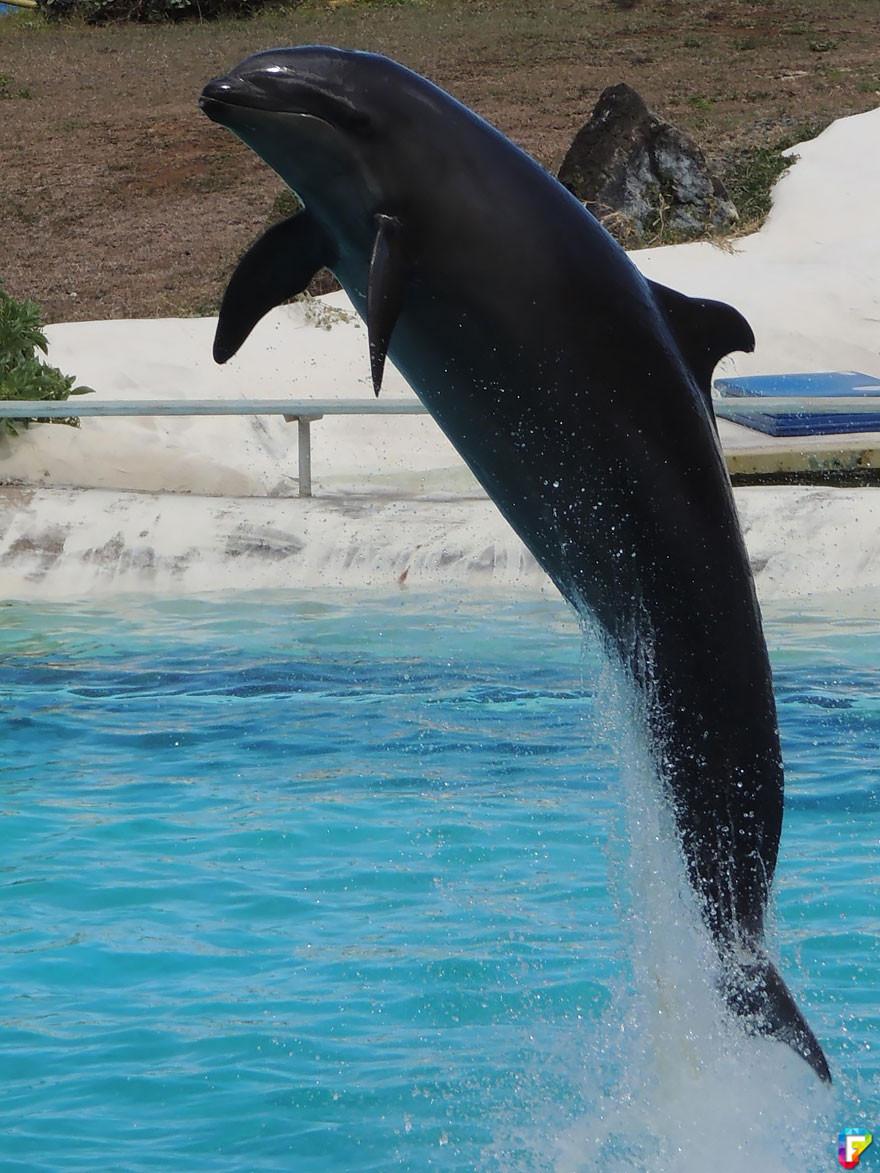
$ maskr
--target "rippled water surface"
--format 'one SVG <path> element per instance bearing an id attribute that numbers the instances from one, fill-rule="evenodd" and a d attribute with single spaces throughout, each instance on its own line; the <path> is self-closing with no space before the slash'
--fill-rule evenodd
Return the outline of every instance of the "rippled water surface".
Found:
<path id="1" fill-rule="evenodd" d="M 640 997 L 629 960 L 633 938 L 612 877 L 621 860 L 621 795 L 600 665 L 561 603 L 468 602 L 403 594 L 392 598 L 277 595 L 192 601 L 0 608 L 3 755 L 0 878 L 0 1164 L 4 1168 L 387 1170 L 703 1169 L 706 1140 L 691 1135 L 690 1105 L 732 1168 L 763 1169 L 724 1129 L 737 1100 L 766 1145 L 795 1114 L 804 1147 L 791 1169 L 833 1168 L 835 1131 L 846 1125 L 878 1124 L 880 955 L 878 944 L 878 784 L 880 624 L 817 614 L 768 620 L 789 775 L 774 935 L 784 971 L 836 1070 L 835 1092 L 826 1094 L 777 1043 L 754 1042 L 761 1101 L 749 1102 L 755 1078 L 718 1082 L 703 1073 L 706 1046 L 653 1039 L 652 1020 L 629 1016 Z"/>

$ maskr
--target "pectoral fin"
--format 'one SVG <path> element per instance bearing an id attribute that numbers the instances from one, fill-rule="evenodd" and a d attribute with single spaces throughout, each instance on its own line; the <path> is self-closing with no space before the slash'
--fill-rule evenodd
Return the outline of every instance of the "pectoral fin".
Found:
<path id="1" fill-rule="evenodd" d="M 385 361 L 393 330 L 401 308 L 406 277 L 401 224 L 396 218 L 381 214 L 376 216 L 377 229 L 370 266 L 367 296 L 367 319 L 372 379 L 375 395 L 380 393 Z"/>
<path id="2" fill-rule="evenodd" d="M 271 309 L 303 291 L 317 271 L 334 263 L 334 248 L 308 210 L 304 210 L 268 229 L 245 253 L 234 272 L 223 297 L 214 343 L 213 354 L 215 361 L 222 364 L 235 354 L 260 319 Z"/>

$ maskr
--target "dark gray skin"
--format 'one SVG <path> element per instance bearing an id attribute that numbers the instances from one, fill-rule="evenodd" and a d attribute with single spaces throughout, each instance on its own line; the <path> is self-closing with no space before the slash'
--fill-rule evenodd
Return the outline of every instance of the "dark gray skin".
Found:
<path id="1" fill-rule="evenodd" d="M 661 782 L 674 813 L 687 873 L 720 956 L 723 993 L 748 1030 L 787 1041 L 825 1081 L 831 1077 L 821 1049 L 764 949 L 764 919 L 782 827 L 783 775 L 769 663 L 751 574 L 714 425 L 709 389 L 714 364 L 731 349 L 753 349 L 753 333 L 739 313 L 721 303 L 692 300 L 644 279 L 622 250 L 578 201 L 497 131 L 426 80 L 381 56 L 308 46 L 257 54 L 204 89 L 201 108 L 255 150 L 301 198 L 305 211 L 269 231 L 244 257 L 226 291 L 214 348 L 218 362 L 231 357 L 266 310 L 299 292 L 322 265 L 332 270 L 368 324 L 374 385 L 378 394 L 386 351 L 524 542 L 579 613 L 591 615 L 637 689 Z"/>

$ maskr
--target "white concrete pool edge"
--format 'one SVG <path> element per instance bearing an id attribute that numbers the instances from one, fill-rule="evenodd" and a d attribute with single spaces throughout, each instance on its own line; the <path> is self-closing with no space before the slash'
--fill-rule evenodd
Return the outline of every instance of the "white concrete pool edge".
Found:
<path id="1" fill-rule="evenodd" d="M 287 589 L 432 589 L 458 585 L 471 590 L 553 593 L 552 584 L 489 500 L 472 497 L 409 500 L 363 494 L 309 500 L 194 496 L 126 492 L 8 487 L 0 490 L 0 517 L 7 519 L 0 535 L 0 598 L 54 601 L 132 593 L 187 595 L 224 591 Z M 763 602 L 826 595 L 854 596 L 880 590 L 880 491 L 792 487 L 738 489 L 735 494 L 760 597 Z"/>

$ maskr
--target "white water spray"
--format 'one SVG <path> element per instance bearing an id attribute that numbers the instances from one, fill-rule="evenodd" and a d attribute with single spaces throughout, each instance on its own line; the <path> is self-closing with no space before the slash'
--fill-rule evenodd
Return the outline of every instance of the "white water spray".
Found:
<path id="1" fill-rule="evenodd" d="M 828 1168 L 834 1122 L 834 1093 L 821 1085 L 805 1062 L 782 1042 L 746 1036 L 718 993 L 719 959 L 686 876 L 669 804 L 664 800 L 637 697 L 621 672 L 608 663 L 598 690 L 604 698 L 605 742 L 620 745 L 618 822 L 609 849 L 610 884 L 623 926 L 623 940 L 629 963 L 627 982 L 617 989 L 586 1054 L 581 1056 L 584 1100 L 592 1107 L 556 1140 L 555 1173 L 578 1173 L 599 1168 L 610 1173 L 703 1173 L 808 1173 Z"/>

